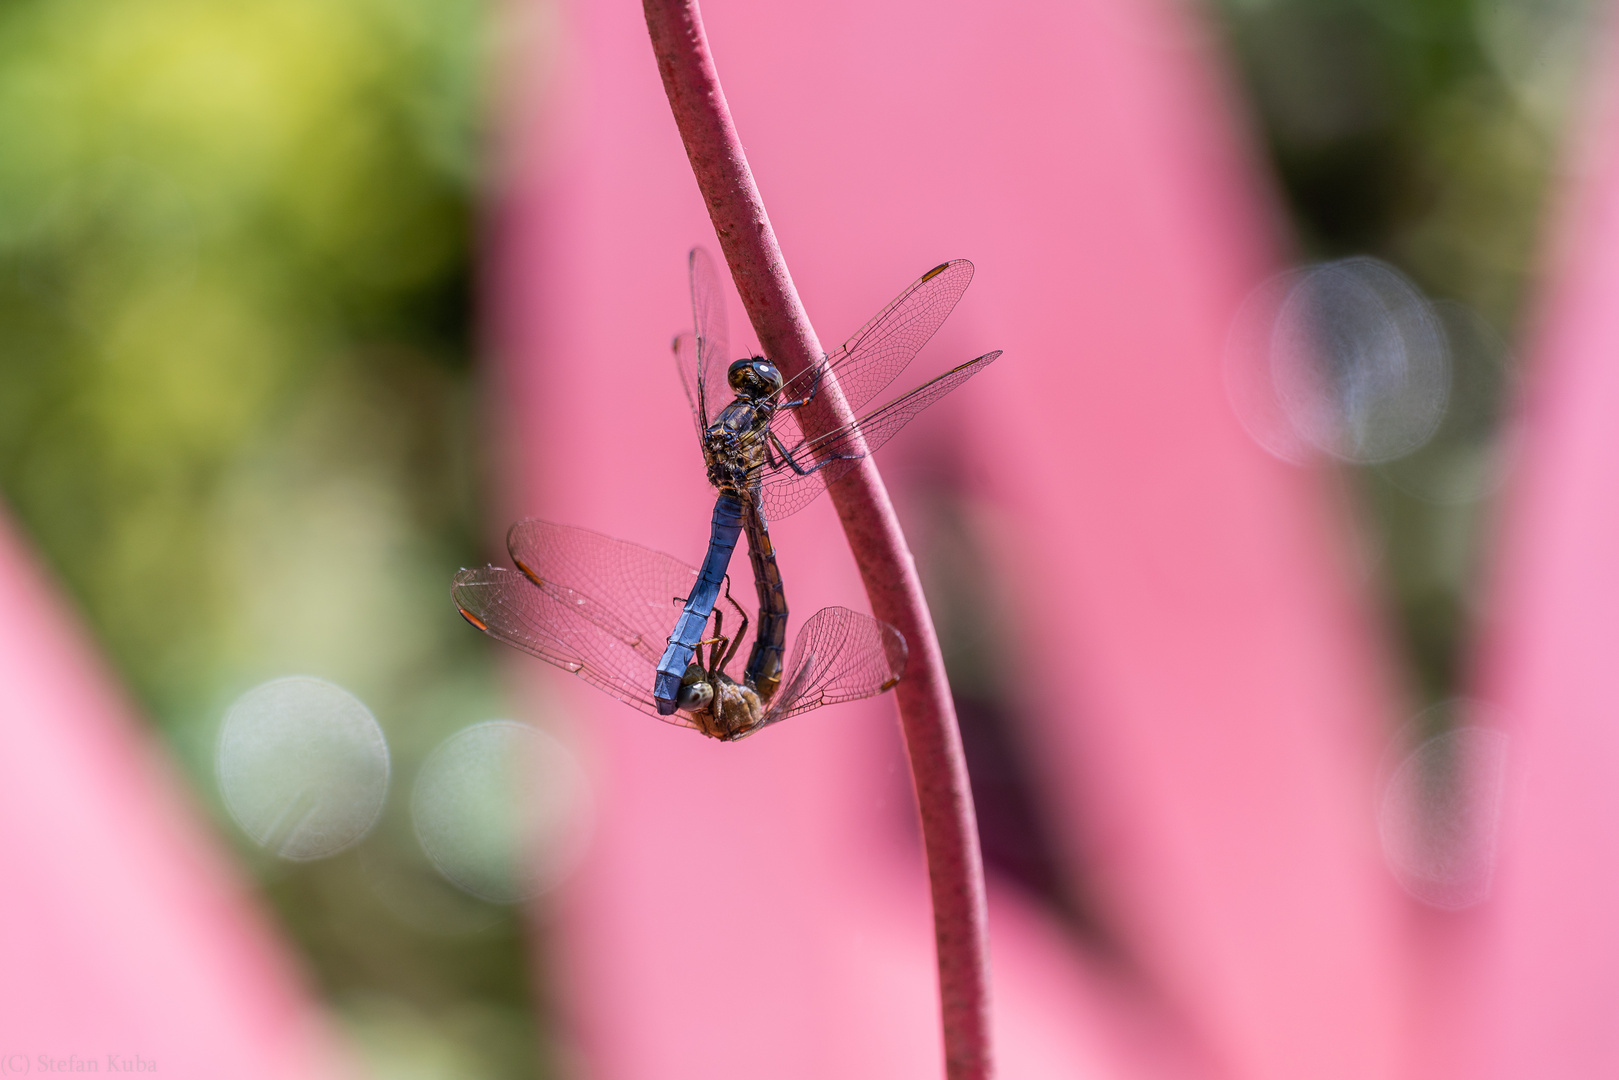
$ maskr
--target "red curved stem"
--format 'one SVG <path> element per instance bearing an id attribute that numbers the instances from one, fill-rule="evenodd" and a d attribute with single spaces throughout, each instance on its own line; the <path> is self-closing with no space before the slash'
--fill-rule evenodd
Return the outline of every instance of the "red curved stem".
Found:
<path id="1" fill-rule="evenodd" d="M 993 1075 L 989 1019 L 987 926 L 984 882 L 974 809 L 958 726 L 935 631 L 910 553 L 876 466 L 869 457 L 829 488 L 876 616 L 900 629 L 909 645 L 908 671 L 895 690 L 919 806 L 934 911 L 947 1077 L 951 1080 L 987 1080 Z M 789 380 L 824 356 L 793 285 L 726 104 L 695 0 L 642 0 L 651 40 L 674 117 L 726 260 L 762 348 Z M 824 432 L 853 418 L 836 382 L 828 379 L 798 417 L 807 435 Z"/>

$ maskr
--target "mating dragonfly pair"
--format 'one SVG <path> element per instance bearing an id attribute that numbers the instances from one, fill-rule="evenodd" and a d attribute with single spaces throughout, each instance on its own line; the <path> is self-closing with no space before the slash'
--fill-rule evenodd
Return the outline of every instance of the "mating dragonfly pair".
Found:
<path id="1" fill-rule="evenodd" d="M 515 569 L 492 566 L 458 572 L 452 592 L 461 614 L 476 628 L 583 678 L 642 711 L 729 741 L 819 706 L 872 696 L 893 686 L 903 674 L 907 644 L 895 628 L 842 606 L 821 609 L 801 628 L 790 658 L 784 658 L 788 607 L 767 521 L 795 513 L 894 435 L 907 422 L 998 358 L 999 350 L 970 360 L 834 430 L 815 435 L 800 428 L 797 413 L 834 379 L 853 410 L 858 410 L 902 371 L 942 324 L 972 281 L 973 267 L 962 259 L 929 270 L 832 354 L 790 380 L 763 356 L 728 361 L 728 327 L 720 281 L 711 258 L 699 247 L 689 257 L 695 331 L 675 338 L 675 358 L 692 410 L 710 481 L 718 490 L 709 547 L 701 569 L 635 544 L 577 528 L 530 519 L 513 525 L 506 540 Z M 727 571 L 737 538 L 747 534 L 759 611 L 741 679 L 725 670 L 748 639 L 748 614 L 729 594 Z M 728 636 L 721 592 L 739 620 Z"/>

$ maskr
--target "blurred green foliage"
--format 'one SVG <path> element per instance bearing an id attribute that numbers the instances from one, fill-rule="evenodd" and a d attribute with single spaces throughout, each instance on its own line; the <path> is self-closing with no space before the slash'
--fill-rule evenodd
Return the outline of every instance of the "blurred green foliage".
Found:
<path id="1" fill-rule="evenodd" d="M 471 276 L 486 33 L 482 0 L 13 0 L 0 10 L 0 489 L 196 779 L 198 792 L 212 792 L 212 743 L 225 704 L 256 681 L 290 672 L 328 676 L 369 703 L 390 737 L 396 782 L 382 826 L 361 848 L 318 864 L 280 864 L 243 852 L 380 1076 L 515 1077 L 535 1075 L 542 1059 L 525 972 L 530 959 L 514 914 L 455 893 L 427 867 L 402 815 L 414 765 L 447 733 L 502 711 L 482 644 L 459 624 L 447 600 L 448 570 L 478 557 L 470 429 Z"/>
<path id="2" fill-rule="evenodd" d="M 1220 23 L 1282 190 L 1304 261 L 1370 253 L 1402 269 L 1431 297 L 1461 301 L 1507 341 L 1518 341 L 1535 314 L 1528 309 L 1549 223 L 1546 212 L 1564 164 L 1563 137 L 1584 74 L 1596 7 L 1592 0 L 1217 0 Z M 1467 673 L 1459 668 L 1480 598 L 1480 564 L 1494 520 L 1491 500 L 1439 505 L 1408 495 L 1381 469 L 1351 470 L 1365 548 L 1385 586 L 1392 626 L 1404 635 L 1416 697 L 1436 701 L 1466 688 Z"/>
<path id="3" fill-rule="evenodd" d="M 413 398 L 430 414 L 466 363 L 471 182 L 474 9 L 454 0 L 117 4 L 56 0 L 8 6 L 0 32 L 0 250 L 7 362 L 0 371 L 0 467 L 7 496 L 88 608 L 129 678 L 165 719 L 185 709 L 197 692 L 197 673 L 242 660 L 250 637 L 236 577 L 279 576 L 298 517 L 284 506 L 266 522 L 232 496 L 244 480 L 263 491 L 265 463 L 347 471 L 387 486 L 389 468 L 415 469 L 438 458 L 450 417 L 398 415 Z M 382 516 L 436 533 L 462 506 L 436 492 Z M 325 514 L 373 517 L 338 489 Z M 330 627 L 353 614 L 318 605 L 306 613 Z M 431 90 L 456 87 L 447 104 Z M 378 527 L 334 521 L 337 530 Z"/>

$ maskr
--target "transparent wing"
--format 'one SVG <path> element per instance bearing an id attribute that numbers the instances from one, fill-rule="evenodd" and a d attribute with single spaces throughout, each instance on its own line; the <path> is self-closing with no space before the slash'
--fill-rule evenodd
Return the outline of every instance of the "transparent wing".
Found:
<path id="1" fill-rule="evenodd" d="M 882 446 L 909 421 L 983 369 L 1001 355 L 999 349 L 958 366 L 843 427 L 817 437 L 785 444 L 791 463 L 769 470 L 761 481 L 760 504 L 768 519 L 776 520 L 789 515 L 811 502 L 821 491 L 851 470 L 857 461 Z M 781 451 L 772 448 L 779 461 Z"/>
<path id="2" fill-rule="evenodd" d="M 903 676 L 907 654 L 905 639 L 896 629 L 871 617 L 843 607 L 827 607 L 815 613 L 804 625 L 795 639 L 787 669 L 790 674 L 759 726 L 765 726 L 822 706 L 869 697 L 891 688 Z"/>
<path id="3" fill-rule="evenodd" d="M 467 621 L 496 638 L 574 674 L 645 713 L 658 717 L 651 695 L 656 659 L 648 659 L 639 649 L 572 609 L 566 591 L 541 590 L 518 570 L 489 566 L 458 571 L 452 588 L 456 604 Z M 681 714 L 661 718 L 690 726 Z"/>
<path id="4" fill-rule="evenodd" d="M 698 575 L 697 569 L 676 558 L 633 543 L 585 529 L 525 518 L 508 529 L 507 550 L 517 568 L 550 590 L 568 589 L 575 610 L 610 634 L 632 644 L 655 664 L 661 657 L 679 613 Z M 728 574 L 709 631 L 723 630 L 735 639 L 746 612 L 731 597 L 731 579 Z M 746 658 L 757 628 L 750 622 L 738 645 L 738 654 Z"/>
<path id="5" fill-rule="evenodd" d="M 493 636 L 575 674 L 649 715 L 658 716 L 651 694 L 656 666 L 682 602 L 697 577 L 697 570 L 667 555 L 586 530 L 527 519 L 514 525 L 508 535 L 508 547 L 518 570 L 490 566 L 458 572 L 452 590 L 456 604 L 468 621 Z M 691 726 L 680 714 L 659 718 Z"/>
<path id="6" fill-rule="evenodd" d="M 702 387 L 696 335 L 689 331 L 678 335 L 673 341 L 673 350 L 677 368 L 691 409 L 699 440 L 706 428 L 706 406 Z"/>
<path id="7" fill-rule="evenodd" d="M 858 410 L 899 375 L 944 322 L 970 284 L 975 269 L 969 261 L 958 259 L 936 266 L 911 285 L 821 363 L 787 382 L 777 400 L 794 401 L 806 397 L 827 369 L 833 372 L 852 410 Z M 778 424 L 790 413 L 786 410 L 778 414 Z"/>
<path id="8" fill-rule="evenodd" d="M 689 265 L 695 337 L 695 374 L 696 400 L 694 404 L 700 431 L 706 429 L 712 417 L 729 399 L 726 372 L 729 366 L 728 319 L 725 308 L 723 283 L 715 263 L 704 248 L 696 247 L 689 254 Z"/>
<path id="9" fill-rule="evenodd" d="M 545 586 L 565 588 L 589 599 L 588 616 L 615 632 L 646 640 L 654 661 L 660 657 L 680 607 L 697 577 L 695 568 L 671 556 L 590 530 L 527 518 L 512 525 L 507 536 L 508 551 L 516 567 Z"/>

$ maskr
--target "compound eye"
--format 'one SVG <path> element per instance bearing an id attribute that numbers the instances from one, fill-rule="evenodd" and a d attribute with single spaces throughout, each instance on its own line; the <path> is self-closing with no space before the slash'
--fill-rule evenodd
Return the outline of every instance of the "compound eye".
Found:
<path id="1" fill-rule="evenodd" d="M 676 708 L 689 712 L 704 709 L 712 700 L 714 691 L 712 686 L 708 683 L 706 671 L 698 664 L 691 662 L 683 675 L 682 682 L 676 694 Z"/>
<path id="2" fill-rule="evenodd" d="M 758 362 L 754 364 L 754 372 L 761 384 L 762 389 L 767 393 L 773 393 L 781 389 L 784 381 L 779 371 L 774 365 L 767 362 Z"/>
<path id="3" fill-rule="evenodd" d="M 701 710 L 711 702 L 713 697 L 712 687 L 705 682 L 682 685 L 676 695 L 676 705 L 678 709 L 690 712 Z"/>

